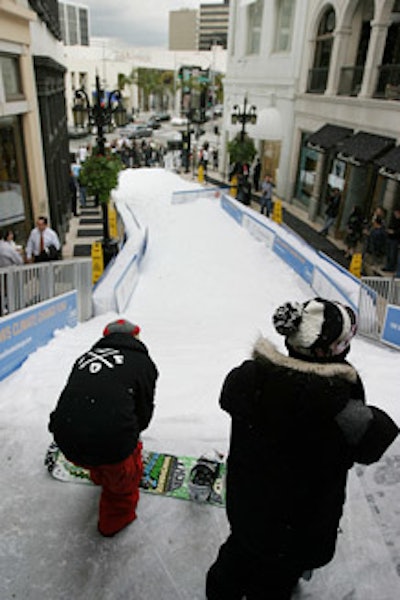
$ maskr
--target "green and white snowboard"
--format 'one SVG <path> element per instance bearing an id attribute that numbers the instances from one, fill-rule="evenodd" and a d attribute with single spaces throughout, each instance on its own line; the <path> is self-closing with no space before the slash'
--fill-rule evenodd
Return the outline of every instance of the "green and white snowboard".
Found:
<path id="1" fill-rule="evenodd" d="M 192 500 L 189 488 L 191 470 L 199 463 L 199 458 L 186 456 L 179 456 L 151 451 L 143 450 L 143 475 L 140 486 L 144 492 L 187 500 Z M 67 460 L 57 445 L 53 441 L 48 448 L 45 459 L 45 465 L 52 476 L 59 481 L 88 484 L 93 485 L 88 470 L 74 464 Z M 225 499 L 226 491 L 225 486 L 226 464 L 220 460 L 212 461 L 215 472 L 215 479 L 205 503 L 221 507 L 225 506 Z"/>

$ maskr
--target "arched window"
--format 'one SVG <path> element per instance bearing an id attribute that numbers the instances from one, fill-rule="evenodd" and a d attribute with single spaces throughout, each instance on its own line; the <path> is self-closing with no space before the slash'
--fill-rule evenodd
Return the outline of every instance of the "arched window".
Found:
<path id="1" fill-rule="evenodd" d="M 333 42 L 333 36 L 336 23 L 335 10 L 330 6 L 323 14 L 319 24 L 315 47 L 314 63 L 312 68 L 309 73 L 308 93 L 323 93 L 326 88 Z"/>

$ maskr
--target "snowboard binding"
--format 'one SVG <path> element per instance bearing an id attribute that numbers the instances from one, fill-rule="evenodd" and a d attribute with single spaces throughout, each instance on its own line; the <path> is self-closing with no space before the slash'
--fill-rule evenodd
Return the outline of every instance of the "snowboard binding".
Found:
<path id="1" fill-rule="evenodd" d="M 217 461 L 208 459 L 204 457 L 200 457 L 200 458 L 192 469 L 190 473 L 188 486 L 191 499 L 197 502 L 206 502 L 209 498 L 215 481 L 219 474 L 220 468 L 220 463 Z"/>

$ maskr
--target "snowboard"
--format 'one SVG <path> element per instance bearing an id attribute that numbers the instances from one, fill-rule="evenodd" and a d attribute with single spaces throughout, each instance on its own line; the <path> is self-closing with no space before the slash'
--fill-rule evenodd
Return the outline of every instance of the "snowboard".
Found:
<path id="1" fill-rule="evenodd" d="M 186 500 L 192 500 L 189 489 L 190 473 L 198 462 L 198 457 L 179 456 L 142 449 L 143 461 L 143 474 L 140 486 L 143 492 Z M 52 442 L 48 448 L 44 463 L 52 477 L 61 481 L 94 485 L 90 478 L 89 471 L 68 461 L 56 444 Z M 210 505 L 224 507 L 226 492 L 225 486 L 226 464 L 221 460 L 214 461 L 216 473 L 216 477 L 208 497 L 205 503 Z"/>

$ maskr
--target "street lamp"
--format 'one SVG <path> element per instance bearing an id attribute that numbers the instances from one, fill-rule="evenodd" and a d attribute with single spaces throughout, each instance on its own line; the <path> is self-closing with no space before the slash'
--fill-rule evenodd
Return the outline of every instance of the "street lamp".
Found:
<path id="1" fill-rule="evenodd" d="M 98 75 L 96 75 L 96 95 L 95 102 L 91 104 L 87 93 L 83 87 L 75 91 L 75 103 L 73 109 L 74 119 L 76 126 L 84 127 L 86 122 L 89 129 L 95 125 L 97 132 L 96 141 L 97 143 L 97 155 L 105 156 L 105 139 L 104 134 L 105 128 L 111 125 L 114 119 L 118 127 L 125 125 L 126 121 L 126 110 L 122 104 L 122 96 L 120 90 L 114 90 L 109 93 L 107 102 L 105 92 L 100 86 L 100 80 Z M 108 203 L 102 202 L 103 239 L 104 261 L 107 264 L 111 257 L 117 253 L 117 248 L 109 236 L 108 213 Z M 96 206 L 99 202 L 99 198 L 96 196 Z"/>
<path id="2" fill-rule="evenodd" d="M 74 120 L 76 126 L 84 127 L 86 121 L 89 128 L 94 125 L 97 129 L 97 135 L 96 139 L 98 148 L 98 154 L 105 155 L 105 145 L 104 130 L 106 126 L 112 125 L 113 117 L 118 128 L 126 124 L 126 110 L 123 106 L 121 92 L 117 89 L 109 93 L 108 102 L 105 101 L 105 92 L 100 86 L 100 80 L 98 75 L 96 75 L 96 102 L 91 106 L 87 93 L 83 87 L 75 91 L 75 103 L 73 108 Z"/>
<path id="3" fill-rule="evenodd" d="M 245 96 L 244 101 L 244 107 L 242 113 L 238 105 L 233 105 L 233 111 L 231 115 L 231 121 L 234 126 L 239 122 L 242 126 L 240 134 L 240 138 L 242 143 L 246 134 L 245 127 L 246 123 L 250 123 L 254 125 L 257 120 L 256 107 L 252 104 L 247 112 L 247 96 Z"/>

